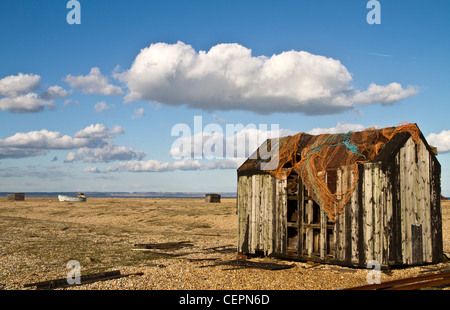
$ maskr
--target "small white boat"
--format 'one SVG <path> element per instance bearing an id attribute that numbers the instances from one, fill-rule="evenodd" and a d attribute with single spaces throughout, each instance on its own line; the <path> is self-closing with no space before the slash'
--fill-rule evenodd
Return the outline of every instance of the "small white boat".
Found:
<path id="1" fill-rule="evenodd" d="M 72 196 L 62 195 L 58 195 L 59 202 L 60 201 L 86 201 L 86 198 L 84 194 L 82 193 L 78 193 L 76 197 Z"/>

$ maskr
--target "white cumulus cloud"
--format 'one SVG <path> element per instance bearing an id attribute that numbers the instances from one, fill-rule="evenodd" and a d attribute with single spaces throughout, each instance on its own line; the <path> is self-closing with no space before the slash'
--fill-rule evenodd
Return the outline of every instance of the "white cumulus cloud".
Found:
<path id="1" fill-rule="evenodd" d="M 179 42 L 175 44 L 155 43 L 140 51 L 129 70 L 114 76 L 125 83 L 129 91 L 125 97 L 126 102 L 143 100 L 176 106 L 185 104 L 193 108 L 198 108 L 211 111 L 216 110 L 247 110 L 265 114 L 276 112 L 299 112 L 312 115 L 337 113 L 354 107 L 355 99 L 359 99 L 359 104 L 364 105 L 375 103 L 390 104 L 417 93 L 416 88 L 403 89 L 400 84 L 394 83 L 384 86 L 371 85 L 367 91 L 361 92 L 355 90 L 352 85 L 352 76 L 344 65 L 338 60 L 302 51 L 288 51 L 270 56 L 253 56 L 251 50 L 239 44 L 219 44 L 206 51 L 196 51 L 189 45 Z"/>
<path id="2" fill-rule="evenodd" d="M 43 129 L 38 131 L 20 132 L 4 139 L 0 139 L 0 159 L 5 158 L 20 158 L 45 155 L 52 150 L 70 150 L 74 149 L 78 151 L 68 153 L 65 162 L 71 162 L 81 160 L 85 162 L 110 162 L 114 160 L 123 160 L 142 159 L 146 154 L 140 151 L 137 151 L 130 147 L 116 145 L 111 139 L 117 135 L 124 133 L 124 129 L 120 126 L 116 126 L 111 129 L 102 124 L 92 124 L 74 134 L 73 136 L 60 134 L 60 132 Z"/>
<path id="3" fill-rule="evenodd" d="M 367 90 L 363 92 L 358 92 L 355 96 L 354 100 L 360 105 L 363 106 L 378 103 L 382 105 L 389 105 L 405 99 L 418 93 L 417 87 L 409 86 L 405 89 L 399 83 L 395 83 L 395 82 L 385 86 L 382 86 L 371 83 Z"/>
<path id="4" fill-rule="evenodd" d="M 450 152 L 450 130 L 443 130 L 439 133 L 432 133 L 427 136 L 426 139 L 429 144 L 437 148 L 439 153 L 446 153 Z"/>
<path id="5" fill-rule="evenodd" d="M 0 110 L 13 112 L 14 113 L 32 113 L 39 112 L 43 110 L 47 107 L 54 108 L 55 106 L 52 100 L 48 100 L 40 98 L 40 96 L 35 93 L 30 92 L 26 94 L 20 95 L 13 97 L 5 97 L 0 99 Z"/>
<path id="6" fill-rule="evenodd" d="M 120 161 L 136 159 L 141 159 L 147 155 L 146 153 L 141 151 L 137 151 L 130 147 L 122 146 L 117 145 L 109 141 L 104 146 L 96 148 L 89 148 L 85 147 L 81 148 L 76 152 L 71 152 L 66 156 L 65 162 L 81 161 L 90 163 L 105 162 Z"/>
<path id="7" fill-rule="evenodd" d="M 118 125 L 114 126 L 112 130 L 108 129 L 104 124 L 92 124 L 74 134 L 74 138 L 87 138 L 91 139 L 96 138 L 96 139 L 111 138 L 115 136 L 115 135 L 122 134 L 125 132 L 123 128 L 122 127 Z"/>
<path id="8" fill-rule="evenodd" d="M 46 99 L 55 99 L 64 98 L 68 96 L 69 94 L 69 92 L 63 88 L 57 85 L 53 85 L 55 86 L 50 86 L 48 89 L 41 94 L 41 98 Z"/>
<path id="9" fill-rule="evenodd" d="M 4 96 L 13 97 L 35 90 L 39 88 L 41 77 L 35 74 L 26 74 L 20 73 L 17 75 L 11 75 L 0 79 L 0 96 Z"/>
<path id="10" fill-rule="evenodd" d="M 51 86 L 40 95 L 34 92 L 36 90 L 40 88 L 40 84 L 41 76 L 34 74 L 26 74 L 20 73 L 16 75 L 11 75 L 0 79 L 0 110 L 15 113 L 34 113 L 42 111 L 46 108 L 55 108 L 54 99 L 67 97 L 69 93 L 61 87 L 56 85 Z"/>
<path id="11" fill-rule="evenodd" d="M 70 74 L 66 76 L 64 80 L 73 88 L 81 90 L 85 94 L 115 95 L 122 95 L 123 93 L 122 89 L 118 86 L 111 84 L 106 76 L 102 75 L 98 67 L 92 67 L 88 75 L 82 76 L 84 75 L 74 76 Z"/>

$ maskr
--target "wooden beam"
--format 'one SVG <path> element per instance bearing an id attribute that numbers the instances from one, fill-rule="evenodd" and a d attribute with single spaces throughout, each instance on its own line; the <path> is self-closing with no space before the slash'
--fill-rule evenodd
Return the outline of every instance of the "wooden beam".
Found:
<path id="1" fill-rule="evenodd" d="M 389 290 L 416 289 L 428 287 L 450 283 L 450 272 L 442 272 L 444 273 L 421 275 L 423 276 L 418 276 L 396 280 L 386 282 L 378 284 L 372 284 L 356 287 L 349 288 L 343 290 Z"/>
<path id="2" fill-rule="evenodd" d="M 51 280 L 47 281 L 25 284 L 24 287 L 31 287 L 35 286 L 39 290 L 45 289 L 49 289 L 64 288 L 88 284 L 100 281 L 104 281 L 109 280 L 126 277 L 133 275 L 143 275 L 143 273 L 124 274 L 124 275 L 120 273 L 120 270 L 111 271 L 100 273 L 85 275 L 80 275 L 80 284 L 68 284 L 67 278 Z"/>

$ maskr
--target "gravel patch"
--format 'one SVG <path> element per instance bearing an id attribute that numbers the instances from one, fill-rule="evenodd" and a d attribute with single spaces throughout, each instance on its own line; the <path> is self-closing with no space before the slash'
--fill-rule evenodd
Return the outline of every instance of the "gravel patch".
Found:
<path id="1" fill-rule="evenodd" d="M 225 199 L 219 204 L 206 204 L 200 199 L 90 199 L 85 203 L 65 203 L 46 198 L 31 198 L 21 202 L 0 200 L 0 290 L 25 290 L 25 284 L 67 277 L 69 270 L 66 265 L 69 260 L 80 261 L 81 275 L 118 269 L 123 274 L 144 273 L 122 278 L 66 288 L 68 290 L 334 290 L 367 284 L 369 270 L 330 265 L 288 261 L 258 257 L 248 259 L 253 265 L 245 266 L 229 263 L 237 259 L 236 246 L 237 220 L 235 199 Z M 448 269 L 450 264 L 446 262 L 440 264 L 392 270 L 379 274 L 382 282 Z M 450 202 L 443 201 L 443 221 L 444 251 L 450 253 Z M 136 244 L 162 243 L 179 242 L 180 247 L 143 249 Z M 275 270 L 260 268 L 264 265 L 290 265 L 289 269 Z"/>

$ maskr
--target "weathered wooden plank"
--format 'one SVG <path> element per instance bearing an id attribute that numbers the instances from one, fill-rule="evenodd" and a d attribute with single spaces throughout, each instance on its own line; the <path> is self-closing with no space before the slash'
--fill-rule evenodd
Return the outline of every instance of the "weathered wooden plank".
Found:
<path id="1" fill-rule="evenodd" d="M 280 242 L 279 237 L 280 239 L 280 229 L 279 200 L 280 199 L 279 194 L 280 190 L 279 189 L 279 184 L 278 180 L 274 179 L 275 184 L 274 193 L 274 249 L 275 253 L 280 254 Z"/>
<path id="2" fill-rule="evenodd" d="M 258 244 L 257 245 L 258 231 L 258 219 L 259 215 L 257 201 L 258 183 L 258 179 L 259 175 L 256 175 L 252 176 L 252 222 L 253 220 L 252 227 L 252 253 L 256 253 Z"/>
<path id="3" fill-rule="evenodd" d="M 251 176 L 248 176 L 245 180 L 245 189 L 246 187 L 245 195 L 245 199 L 246 211 L 245 215 L 246 229 L 245 233 L 246 231 L 245 241 L 246 245 L 247 253 L 250 253 L 251 249 L 251 244 L 250 246 L 251 240 L 251 210 L 252 212 L 251 205 L 251 189 L 252 191 L 251 182 Z"/>
<path id="4" fill-rule="evenodd" d="M 348 202 L 347 202 L 344 209 L 345 215 L 345 228 L 346 226 L 345 235 L 345 262 L 348 266 L 352 264 L 352 233 L 353 235 L 352 228 L 352 223 L 351 200 L 352 196 Z M 352 167 L 343 167 L 343 175 L 345 175 L 343 178 L 344 185 L 345 183 L 346 193 L 351 192 L 353 196 L 353 191 L 352 177 L 353 173 L 352 172 Z"/>
<path id="5" fill-rule="evenodd" d="M 251 240 L 250 236 L 251 230 L 251 225 L 250 221 L 251 217 L 251 189 L 252 191 L 251 182 L 251 176 L 248 176 L 245 180 L 245 189 L 246 187 L 244 199 L 245 199 L 245 219 L 246 231 L 245 240 L 247 252 L 248 254 L 250 251 L 250 244 Z"/>
<path id="6" fill-rule="evenodd" d="M 298 221 L 299 224 L 298 229 L 299 234 L 298 243 L 298 257 L 299 259 L 303 259 L 303 250 L 304 246 L 303 241 L 303 233 L 304 211 L 304 207 L 305 203 L 304 198 L 304 188 L 303 183 L 301 177 L 299 177 L 298 186 L 298 215 L 299 213 Z"/>
<path id="7" fill-rule="evenodd" d="M 433 263 L 436 263 L 442 261 L 443 244 L 442 233 L 442 221 L 441 206 L 440 197 L 441 193 L 440 188 L 440 175 L 441 171 L 440 164 L 434 159 L 430 161 L 430 202 L 431 204 L 430 209 L 431 229 L 432 241 Z"/>
<path id="8" fill-rule="evenodd" d="M 403 261 L 404 264 L 406 264 L 410 261 L 410 257 L 408 249 L 408 243 L 407 245 L 408 235 L 407 228 L 409 222 L 407 216 L 407 183 L 406 185 L 407 179 L 407 161 L 408 163 L 407 153 L 408 153 L 404 147 L 402 147 L 399 152 L 400 152 L 400 176 L 399 174 L 400 181 L 400 203 L 401 209 L 400 213 L 401 221 L 401 246 Z"/>
<path id="9" fill-rule="evenodd" d="M 381 241 L 380 247 L 381 257 L 380 264 L 386 266 L 388 265 L 389 237 L 390 231 L 390 220 L 389 216 L 390 212 L 389 211 L 390 207 L 388 204 L 388 198 L 390 194 L 390 190 L 388 184 L 388 177 L 383 169 L 382 170 L 380 164 L 381 189 L 380 193 L 381 215 L 381 222 L 380 231 L 381 237 L 380 235 Z"/>
<path id="10" fill-rule="evenodd" d="M 364 189 L 363 193 L 364 209 L 363 220 L 364 218 L 364 235 L 365 253 L 365 257 L 367 262 L 374 259 L 373 256 L 373 208 L 372 181 L 372 170 L 370 164 L 366 164 L 364 167 Z"/>
<path id="11" fill-rule="evenodd" d="M 402 223 L 401 192 L 402 184 L 401 179 L 401 152 L 399 151 L 395 157 L 395 164 L 392 169 L 393 194 L 392 198 L 393 204 L 393 214 L 392 219 L 393 223 L 392 227 L 393 227 L 391 247 L 390 252 L 390 264 L 400 264 L 403 262 L 402 239 L 403 235 Z"/>
<path id="12" fill-rule="evenodd" d="M 281 253 L 286 254 L 288 238 L 287 233 L 287 195 L 286 188 L 287 184 L 287 180 L 282 180 L 280 181 L 281 185 L 281 191 L 280 195 L 281 199 L 281 235 L 282 237 L 280 238 L 282 242 L 281 247 Z"/>
<path id="13" fill-rule="evenodd" d="M 255 252 L 261 249 L 260 245 L 261 245 L 260 241 L 261 231 L 261 215 L 262 213 L 260 200 L 261 196 L 261 187 L 260 180 L 262 176 L 263 175 L 256 175 L 254 186 L 254 198 L 255 210 L 256 214 L 254 215 L 255 219 L 254 236 L 254 246 Z"/>
<path id="14" fill-rule="evenodd" d="M 270 208 L 270 206 L 267 201 L 269 189 L 267 185 L 267 179 L 268 175 L 261 175 L 260 182 L 260 205 L 261 221 L 260 228 L 261 226 L 260 237 L 260 250 L 263 251 L 264 255 L 268 255 L 268 251 L 269 233 L 269 220 L 268 216 Z"/>
<path id="15" fill-rule="evenodd" d="M 356 287 L 345 289 L 346 290 L 376 290 L 389 289 L 387 290 L 396 289 L 417 289 L 440 285 L 444 284 L 449 283 L 450 275 L 449 271 L 436 274 L 429 274 L 407 278 L 384 282 L 379 284 L 372 284 Z"/>
<path id="16" fill-rule="evenodd" d="M 320 210 L 320 258 L 324 260 L 326 259 L 327 253 L 327 216 L 325 212 L 326 211 Z"/>
<path id="17" fill-rule="evenodd" d="M 415 199 L 413 199 L 414 185 L 415 152 L 414 147 L 410 147 L 413 143 L 412 138 L 410 138 L 401 149 L 404 153 L 404 160 L 402 164 L 404 166 L 403 171 L 403 183 L 404 185 L 402 189 L 403 193 L 402 206 L 404 219 L 404 223 L 405 239 L 403 240 L 404 262 L 406 264 L 412 264 L 412 237 L 411 226 L 413 223 L 414 217 L 413 219 L 414 213 L 413 212 L 415 208 Z"/>
<path id="18" fill-rule="evenodd" d="M 346 238 L 345 233 L 346 229 L 345 222 L 345 213 L 341 213 L 336 216 L 339 222 L 338 229 L 339 238 L 338 236 L 337 254 L 336 257 L 339 261 L 344 261 L 345 259 L 345 240 Z M 343 187 L 343 181 L 342 170 L 340 169 L 336 171 L 336 193 L 341 193 L 346 190 Z"/>
<path id="19" fill-rule="evenodd" d="M 285 245 L 287 242 L 286 229 L 284 224 L 286 217 L 287 212 L 285 211 L 284 196 L 284 192 L 283 187 L 284 185 L 282 180 L 278 180 L 278 211 L 279 233 L 279 245 L 278 249 L 279 253 L 284 254 L 285 252 L 284 247 L 285 249 Z"/>
<path id="20" fill-rule="evenodd" d="M 320 213 L 320 237 L 318 241 L 319 243 L 319 248 L 318 252 L 321 259 L 324 260 L 326 259 L 327 245 L 327 217 L 325 212 L 321 207 L 319 211 Z M 325 174 L 325 184 L 328 184 L 328 175 L 326 171 Z"/>
<path id="21" fill-rule="evenodd" d="M 271 197 L 271 188 L 270 190 L 271 184 L 271 175 L 264 175 L 262 185 L 263 183 L 262 197 L 261 202 L 264 212 L 264 230 L 262 238 L 263 238 L 263 250 L 266 255 L 271 255 L 272 245 L 271 247 L 272 237 L 272 220 L 271 216 L 272 212 Z"/>
<path id="22" fill-rule="evenodd" d="M 249 253 L 254 253 L 253 246 L 253 237 L 254 217 L 254 211 L 253 190 L 253 176 L 249 176 L 248 181 L 248 194 L 247 198 L 248 204 L 248 218 L 249 222 L 248 227 L 248 243 Z"/>
<path id="23" fill-rule="evenodd" d="M 381 258 L 381 247 L 382 247 L 380 235 L 381 229 L 381 213 L 382 209 L 380 206 L 381 184 L 380 179 L 380 170 L 378 165 L 374 163 L 372 166 L 372 188 L 373 202 L 372 206 L 373 210 L 373 259 L 381 263 L 382 259 Z"/>
<path id="24" fill-rule="evenodd" d="M 306 241 L 305 239 L 306 245 L 307 255 L 310 256 L 312 255 L 313 247 L 313 230 L 309 225 L 306 229 Z M 308 224 L 312 224 L 313 216 L 313 200 L 308 200 L 307 203 L 305 212 L 306 222 Z"/>
<path id="25" fill-rule="evenodd" d="M 359 214 L 358 197 L 359 185 L 358 181 L 352 195 L 350 204 L 351 208 L 350 207 L 351 213 L 350 211 L 351 217 L 351 262 L 356 266 L 359 262 L 359 257 L 358 244 L 359 240 L 362 236 L 359 235 L 359 227 L 358 222 Z M 355 177 L 353 172 L 350 177 L 351 183 L 353 184 Z"/>
<path id="26" fill-rule="evenodd" d="M 286 205 L 286 190 L 285 192 L 286 180 L 281 180 L 275 179 L 276 188 L 275 193 L 275 226 L 275 249 L 276 253 L 280 254 L 284 254 L 286 250 L 287 236 L 287 229 L 286 216 L 287 212 Z"/>
<path id="27" fill-rule="evenodd" d="M 427 220 L 424 216 L 424 189 L 423 174 L 422 170 L 423 164 L 422 165 L 423 160 L 421 155 L 421 147 L 420 143 L 417 145 L 415 145 L 415 160 L 414 183 L 414 193 L 413 195 L 415 199 L 415 209 L 414 211 L 415 215 L 413 219 L 413 225 L 420 226 L 420 236 L 415 236 L 418 230 L 412 227 L 412 231 L 413 249 L 413 260 L 423 262 L 425 256 L 426 248 L 423 241 L 423 222 Z M 417 251 L 420 251 L 420 260 L 418 253 L 414 253 Z M 420 244 L 420 247 L 417 245 Z"/>
<path id="28" fill-rule="evenodd" d="M 383 260 L 382 264 L 387 265 L 389 264 L 389 258 L 390 254 L 389 252 L 391 248 L 391 242 L 392 238 L 391 237 L 393 233 L 393 214 L 392 185 L 390 180 L 387 174 L 383 174 L 385 175 L 384 180 L 384 197 L 385 205 L 384 212 L 385 212 L 383 233 L 384 239 L 383 243 L 384 249 L 384 253 Z"/>
<path id="29" fill-rule="evenodd" d="M 238 252 L 241 253 L 247 252 L 247 249 L 244 249 L 244 245 L 246 234 L 247 227 L 245 222 L 246 214 L 245 194 L 246 190 L 246 181 L 245 183 L 246 176 L 238 176 L 238 188 L 237 203 L 238 221 L 239 219 L 238 226 Z"/>
<path id="30" fill-rule="evenodd" d="M 261 175 L 260 178 L 260 237 L 259 235 L 260 250 L 263 251 L 264 255 L 267 255 L 267 242 L 266 244 L 267 238 L 267 211 L 268 207 L 266 201 L 267 190 L 265 181 L 267 177 L 267 175 Z"/>
<path id="31" fill-rule="evenodd" d="M 272 201 L 272 249 L 273 253 L 277 253 L 277 237 L 278 239 L 277 230 L 277 194 L 276 185 L 277 183 L 275 178 L 271 178 L 272 188 L 272 193 L 271 197 Z"/>
<path id="32" fill-rule="evenodd" d="M 99 273 L 85 275 L 81 275 L 79 284 L 72 284 L 68 283 L 68 279 L 64 278 L 46 281 L 26 284 L 25 283 L 24 287 L 31 287 L 35 286 L 38 290 L 41 289 L 47 289 L 65 288 L 69 287 L 74 286 L 84 285 L 100 281 L 104 281 L 126 277 L 133 275 L 143 275 L 143 273 L 121 274 L 119 269 L 118 270 L 110 271 Z"/>
<path id="33" fill-rule="evenodd" d="M 406 143 L 405 147 L 407 148 L 408 160 L 408 165 L 407 169 L 408 173 L 407 178 L 407 196 L 408 200 L 407 207 L 407 215 L 408 217 L 407 222 L 410 227 L 407 227 L 408 243 L 408 247 L 410 258 L 409 263 L 413 265 L 413 247 L 414 241 L 412 232 L 413 226 L 416 222 L 416 206 L 417 200 L 415 194 L 416 186 L 416 172 L 417 168 L 416 161 L 416 152 L 415 143 L 411 137 Z"/>
<path id="34" fill-rule="evenodd" d="M 430 208 L 431 210 L 430 199 L 431 201 L 430 192 L 430 156 L 432 156 L 428 151 L 423 143 L 421 143 L 420 151 L 421 157 L 421 179 L 423 182 L 423 201 L 422 205 L 423 215 L 422 228 L 424 247 L 424 261 L 430 263 L 432 262 L 432 250 L 431 221 Z"/>
<path id="35" fill-rule="evenodd" d="M 274 226 L 273 222 L 274 206 L 273 202 L 274 196 L 273 179 L 275 178 L 270 175 L 267 175 L 266 180 L 266 187 L 268 188 L 267 197 L 267 219 L 268 217 L 267 226 L 267 239 L 266 243 L 267 247 L 267 251 L 268 255 L 272 255 L 274 251 Z"/>

